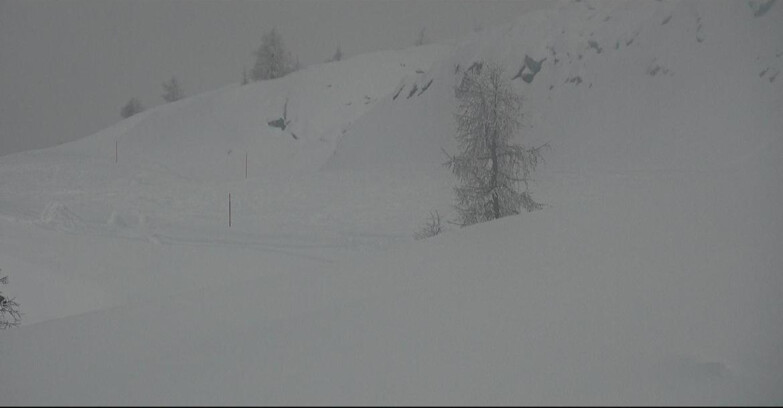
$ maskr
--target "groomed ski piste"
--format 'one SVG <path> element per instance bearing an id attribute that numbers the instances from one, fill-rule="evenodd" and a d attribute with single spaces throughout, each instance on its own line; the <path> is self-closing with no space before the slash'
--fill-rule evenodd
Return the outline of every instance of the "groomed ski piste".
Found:
<path id="1" fill-rule="evenodd" d="M 0 157 L 0 267 L 10 282 L 2 291 L 16 297 L 24 314 L 22 327 L 0 331 L 0 405 L 271 404 L 706 404 L 783 404 L 783 76 L 783 4 L 773 1 L 555 2 L 549 8 L 521 15 L 515 23 L 479 31 L 458 42 L 378 52 L 305 68 L 281 79 L 232 86 L 153 108 L 76 142 Z M 525 101 L 520 143 L 549 145 L 530 191 L 545 209 L 463 228 L 448 224 L 444 234 L 418 241 L 412 237 L 432 209 L 452 220 L 455 179 L 443 165 L 444 152 L 456 152 L 454 87 L 467 69 L 490 60 L 500 63 Z M 268 125 L 285 114 L 286 129 Z"/>

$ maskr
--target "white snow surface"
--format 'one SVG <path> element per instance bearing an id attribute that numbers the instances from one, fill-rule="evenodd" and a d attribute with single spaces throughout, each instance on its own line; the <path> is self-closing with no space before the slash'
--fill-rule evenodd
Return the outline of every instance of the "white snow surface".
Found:
<path id="1" fill-rule="evenodd" d="M 783 393 L 783 76 L 783 5 L 764 1 L 582 2 L 559 1 L 549 9 L 523 15 L 513 24 L 481 31 L 453 46 L 435 45 L 375 53 L 311 67 L 277 80 L 229 87 L 152 109 L 87 138 L 56 147 L 0 157 L 0 267 L 11 283 L 2 289 L 22 304 L 23 327 L 0 331 L 0 405 L 83 404 L 548 404 L 782 404 Z M 412 235 L 434 208 L 450 220 L 454 179 L 441 164 L 454 145 L 455 84 L 474 61 L 498 60 L 513 78 L 528 57 L 543 63 L 530 83 L 518 77 L 511 82 L 526 99 L 521 143 L 550 144 L 530 190 L 546 209 L 466 228 L 451 226 L 440 236 L 414 242 Z M 266 124 L 281 117 L 286 99 L 289 124 L 284 131 Z M 232 227 L 228 227 L 228 194 L 232 201 Z"/>

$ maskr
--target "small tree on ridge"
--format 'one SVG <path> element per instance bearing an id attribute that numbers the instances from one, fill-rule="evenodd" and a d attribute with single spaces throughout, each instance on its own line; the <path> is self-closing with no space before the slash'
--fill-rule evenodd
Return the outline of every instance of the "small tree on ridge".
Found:
<path id="1" fill-rule="evenodd" d="M 174 75 L 170 80 L 162 84 L 165 92 L 161 97 L 167 102 L 173 102 L 184 98 L 184 92 L 181 86 Z"/>
<path id="2" fill-rule="evenodd" d="M 415 46 L 421 46 L 427 44 L 429 41 L 425 34 L 426 28 L 422 27 L 418 33 L 415 43 Z"/>
<path id="3" fill-rule="evenodd" d="M 128 118 L 143 111 L 144 109 L 139 101 L 135 98 L 131 98 L 125 106 L 121 110 L 121 116 L 124 118 Z"/>
<path id="4" fill-rule="evenodd" d="M 256 61 L 251 73 L 251 78 L 255 81 L 273 79 L 281 77 L 286 75 L 294 70 L 294 63 L 290 54 L 284 46 L 282 38 L 274 27 L 273 29 L 262 37 L 262 44 L 255 53 Z"/>
<path id="5" fill-rule="evenodd" d="M 331 62 L 338 61 L 342 60 L 343 54 L 339 45 L 337 48 L 334 54 L 331 58 L 327 60 L 327 62 Z"/>

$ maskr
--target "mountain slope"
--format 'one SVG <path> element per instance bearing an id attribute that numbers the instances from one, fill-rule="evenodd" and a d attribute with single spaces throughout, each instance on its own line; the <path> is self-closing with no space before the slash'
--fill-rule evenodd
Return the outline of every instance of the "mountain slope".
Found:
<path id="1" fill-rule="evenodd" d="M 526 99 L 523 140 L 535 144 L 549 142 L 553 148 L 546 158 L 551 170 L 584 171 L 695 170 L 739 164 L 748 155 L 777 139 L 783 123 L 779 114 L 783 84 L 775 74 L 783 68 L 783 8 L 773 5 L 761 16 L 745 2 L 586 2 L 561 2 L 557 7 L 525 14 L 513 25 L 491 29 L 464 42 L 450 57 L 438 62 L 425 76 L 410 80 L 399 88 L 399 97 L 388 96 L 349 129 L 326 169 L 409 166 L 444 161 L 441 148 L 453 151 L 455 99 L 453 89 L 465 71 L 488 59 L 501 63 L 515 87 Z"/>
<path id="2" fill-rule="evenodd" d="M 224 88 L 151 109 L 83 139 L 52 148 L 0 157 L 0 268 L 11 277 L 8 290 L 25 303 L 25 325 L 145 298 L 259 276 L 255 268 L 233 267 L 230 259 L 247 259 L 286 270 L 317 259 L 330 259 L 334 252 L 350 251 L 355 247 L 374 247 L 399 237 L 387 235 L 362 236 L 378 226 L 354 227 L 372 218 L 387 224 L 387 220 L 376 213 L 387 208 L 388 192 L 364 185 L 361 176 L 318 178 L 316 170 L 330 156 L 343 129 L 371 108 L 377 99 L 390 92 L 407 75 L 416 75 L 452 48 L 435 44 L 403 50 L 379 52 L 306 68 L 280 79 Z M 268 124 L 282 116 L 285 109 L 289 123 L 284 131 Z M 228 230 L 228 195 L 232 193 L 233 226 Z M 357 201 L 352 196 L 363 191 L 365 199 Z M 413 225 L 402 227 L 406 238 Z"/>
<path id="3" fill-rule="evenodd" d="M 276 80 L 255 82 L 246 86 L 221 89 L 153 109 L 116 126 L 60 148 L 63 153 L 76 153 L 113 162 L 117 140 L 122 163 L 161 166 L 188 179 L 207 180 L 229 180 L 243 178 L 244 153 L 248 154 L 250 175 L 268 177 L 272 174 L 291 172 L 308 172 L 319 165 L 320 157 L 331 153 L 331 145 L 342 135 L 342 130 L 368 110 L 377 99 L 390 92 L 402 77 L 426 68 L 450 48 L 440 44 L 399 51 L 387 51 L 358 56 L 345 60 L 306 68 Z M 284 130 L 269 123 L 282 118 L 285 113 L 287 126 Z"/>
<path id="4" fill-rule="evenodd" d="M 307 115 L 325 126 L 297 125 L 302 138 L 269 129 L 272 168 L 243 179 L 242 168 L 211 163 L 214 151 L 241 145 L 246 130 L 274 119 L 289 90 L 276 92 L 271 114 L 260 119 L 245 110 L 251 89 L 228 89 L 168 107 L 172 114 L 154 111 L 75 144 L 0 160 L 0 248 L 4 270 L 25 283 L 19 302 L 49 320 L 0 333 L 0 403 L 5 404 L 683 404 L 780 404 L 783 399 L 783 273 L 783 188 L 783 151 L 780 80 L 783 9 L 777 2 L 610 2 L 578 1 L 522 16 L 515 24 L 476 33 L 456 47 L 409 51 L 427 53 L 430 69 L 399 76 L 360 112 L 347 118 L 325 99 Z M 422 242 L 410 239 L 416 225 L 433 207 L 448 219 L 454 180 L 441 165 L 444 149 L 453 153 L 454 84 L 473 64 L 491 58 L 501 62 L 526 100 L 527 125 L 520 140 L 534 144 L 550 142 L 532 194 L 548 205 L 543 210 L 447 232 Z M 139 137 L 133 164 L 113 165 L 114 132 Z M 236 130 L 225 144 L 210 131 L 214 117 L 231 118 Z M 234 226 L 226 226 L 227 193 L 233 194 Z M 313 70 L 313 83 L 325 86 L 326 66 Z"/>

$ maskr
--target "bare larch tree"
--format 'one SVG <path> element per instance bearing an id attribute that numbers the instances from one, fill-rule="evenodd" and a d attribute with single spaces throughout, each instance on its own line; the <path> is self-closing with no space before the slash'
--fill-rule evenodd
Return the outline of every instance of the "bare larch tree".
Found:
<path id="1" fill-rule="evenodd" d="M 501 67 L 495 63 L 485 64 L 476 64 L 476 69 L 467 70 L 455 90 L 460 106 L 456 115 L 457 133 L 456 138 L 462 151 L 457 155 L 449 158 L 447 164 L 461 183 L 455 190 L 459 225 L 466 226 L 519 213 L 520 206 L 530 211 L 543 207 L 531 198 L 528 189 L 531 174 L 541 159 L 541 150 L 545 145 L 530 149 L 512 142 L 520 126 L 522 117 L 522 97 L 514 92 Z M 524 186 L 524 190 L 519 190 L 520 184 Z"/>

